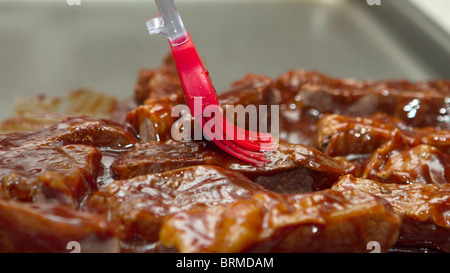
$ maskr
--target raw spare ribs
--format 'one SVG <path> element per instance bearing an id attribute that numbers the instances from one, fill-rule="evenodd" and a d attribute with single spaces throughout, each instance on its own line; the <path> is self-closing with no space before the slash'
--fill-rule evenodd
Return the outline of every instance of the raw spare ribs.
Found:
<path id="1" fill-rule="evenodd" d="M 171 128 L 177 119 L 170 114 L 174 106 L 186 103 L 172 58 L 168 56 L 159 68 L 140 70 L 132 101 L 116 101 L 108 117 L 59 115 L 47 126 L 0 135 L 0 252 L 68 252 L 67 246 L 70 241 L 79 242 L 81 252 L 369 252 L 368 242 L 378 242 L 382 251 L 450 252 L 450 80 L 411 83 L 407 81 L 362 81 L 334 78 L 312 71 L 296 70 L 287 72 L 274 80 L 266 76 L 250 74 L 231 84 L 230 89 L 220 94 L 220 105 L 280 105 L 280 140 L 278 150 L 266 153 L 271 162 L 263 166 L 254 166 L 229 156 L 209 142 L 200 140 L 177 142 L 171 138 Z M 18 123 L 24 116 L 13 119 Z"/>

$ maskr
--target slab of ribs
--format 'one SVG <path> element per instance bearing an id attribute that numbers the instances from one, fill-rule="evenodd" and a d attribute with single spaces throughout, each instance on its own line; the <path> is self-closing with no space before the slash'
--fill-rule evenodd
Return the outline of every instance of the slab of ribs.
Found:
<path id="1" fill-rule="evenodd" d="M 67 252 L 68 242 L 78 242 L 81 252 L 296 252 L 369 252 L 368 244 L 375 241 L 383 252 L 450 252 L 450 80 L 412 82 L 404 80 L 359 80 L 335 78 L 314 71 L 292 70 L 274 79 L 262 75 L 248 74 L 230 85 L 230 89 L 219 94 L 221 105 L 279 105 L 279 143 L 277 151 L 264 152 L 271 161 L 263 166 L 255 166 L 230 156 L 206 140 L 176 141 L 171 138 L 171 127 L 177 119 L 170 114 L 173 106 L 186 103 L 171 56 L 166 56 L 160 67 L 140 70 L 134 91 L 129 100 L 115 100 L 107 116 L 56 114 L 42 123 L 42 111 L 5 120 L 2 125 L 17 128 L 0 136 L 0 252 Z"/>

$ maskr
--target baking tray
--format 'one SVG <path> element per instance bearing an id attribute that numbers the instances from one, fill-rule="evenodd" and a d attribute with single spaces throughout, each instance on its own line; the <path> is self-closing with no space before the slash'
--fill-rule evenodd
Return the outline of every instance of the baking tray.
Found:
<path id="1" fill-rule="evenodd" d="M 219 92 L 226 90 L 230 83 L 249 73 L 263 74 L 275 78 L 288 70 L 297 68 L 312 69 L 335 76 L 369 79 L 404 78 L 414 80 L 441 78 L 450 78 L 450 40 L 449 35 L 408 2 L 404 0 L 382 0 L 380 6 L 369 6 L 365 0 L 289 1 L 181 1 L 177 3 L 185 24 L 205 61 L 213 82 Z M 80 6 L 69 6 L 65 0 L 55 1 L 0 1 L 0 119 L 9 116 L 13 109 L 13 102 L 16 97 L 28 97 L 43 94 L 50 96 L 59 96 L 74 89 L 85 87 L 119 97 L 131 97 L 133 90 L 139 68 L 157 67 L 169 49 L 166 39 L 161 36 L 149 36 L 144 22 L 157 13 L 154 1 L 96 1 L 80 0 Z"/>

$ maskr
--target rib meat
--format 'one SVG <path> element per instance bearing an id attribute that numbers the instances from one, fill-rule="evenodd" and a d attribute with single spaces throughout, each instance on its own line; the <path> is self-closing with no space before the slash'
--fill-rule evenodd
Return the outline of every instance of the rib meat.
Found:
<path id="1" fill-rule="evenodd" d="M 350 174 L 341 178 L 332 188 L 334 190 L 349 190 L 347 189 L 361 190 L 385 199 L 391 204 L 395 211 L 402 216 L 402 225 L 398 245 L 418 248 L 422 247 L 433 248 L 446 252 L 450 252 L 450 184 L 441 185 L 416 183 L 408 184 L 382 183 L 367 179 L 355 178 Z"/>
<path id="2" fill-rule="evenodd" d="M 101 154 L 96 148 L 82 145 L 68 145 L 63 147 L 32 148 L 28 148 L 5 150 L 0 150 L 0 194 L 1 198 L 15 200 L 25 202 L 32 202 L 43 201 L 70 205 L 74 207 L 78 207 L 82 200 L 97 189 L 96 181 L 100 166 Z"/>
<path id="3" fill-rule="evenodd" d="M 102 119 L 97 119 L 85 116 L 73 117 L 67 118 L 58 123 L 31 131 L 1 135 L 0 138 L 0 149 L 9 149 L 17 147 L 57 146 L 61 146 L 73 144 L 80 144 L 97 147 L 103 150 L 112 150 L 125 149 L 137 142 L 136 136 L 131 133 L 123 126 L 110 120 Z"/>
<path id="4" fill-rule="evenodd" d="M 382 114 L 377 114 L 365 117 L 356 117 L 344 116 L 336 114 L 328 114 L 319 120 L 317 127 L 317 135 L 316 146 L 330 156 L 344 156 L 362 154 L 369 154 L 391 139 L 394 133 L 398 133 L 408 145 L 413 146 L 423 144 L 432 145 L 448 154 L 450 153 L 450 130 L 444 130 L 434 127 L 426 127 L 420 128 L 408 126 L 402 121 L 396 118 Z"/>
<path id="5" fill-rule="evenodd" d="M 405 141 L 400 134 L 395 133 L 390 140 L 377 149 L 370 157 L 363 170 L 362 177 L 389 183 L 422 183 L 445 184 L 450 183 L 450 155 L 443 152 L 433 146 L 423 144 L 411 147 Z"/>
<path id="6" fill-rule="evenodd" d="M 21 203 L 13 201 L 7 201 L 0 199 L 0 252 L 24 253 L 49 252 L 69 252 L 73 250 L 69 243 L 72 242 L 78 243 L 80 248 L 75 250 L 82 252 L 119 252 L 119 242 L 116 235 L 114 227 L 103 218 L 96 215 L 84 212 L 60 205 L 45 203 Z"/>
<path id="7" fill-rule="evenodd" d="M 190 142 L 182 143 L 170 141 L 168 142 L 151 142 L 137 145 L 134 149 L 120 156 L 112 165 L 112 169 L 117 179 L 126 179 L 141 175 L 158 172 L 171 170 L 183 167 L 198 165 L 213 165 L 218 166 L 241 173 L 253 180 L 261 176 L 270 177 L 297 169 L 306 169 L 314 183 L 309 190 L 329 187 L 338 179 L 340 175 L 351 173 L 356 174 L 359 170 L 356 165 L 342 158 L 332 158 L 309 146 L 280 143 L 277 151 L 267 153 L 267 158 L 272 161 L 263 166 L 255 166 L 232 157 L 218 149 L 213 144 L 202 142 Z M 298 183 L 303 182 L 299 179 Z"/>
<path id="8" fill-rule="evenodd" d="M 5 134 L 0 137 L 0 194 L 2 198 L 28 202 L 44 201 L 60 203 L 78 207 L 87 196 L 97 190 L 97 178 L 105 172 L 102 162 L 102 152 L 115 151 L 124 151 L 132 147 L 137 141 L 136 137 L 119 124 L 106 120 L 83 117 L 66 118 L 61 122 L 37 130 L 17 133 Z"/>
<path id="9" fill-rule="evenodd" d="M 293 70 L 284 74 L 277 79 L 276 85 L 283 97 L 282 101 L 287 105 L 293 104 L 294 107 L 314 109 L 322 114 L 330 113 L 354 116 L 365 116 L 380 112 L 403 120 L 407 125 L 421 127 L 430 126 L 450 129 L 450 80 L 439 80 L 415 83 L 403 80 L 393 81 L 361 81 L 350 79 L 335 78 L 313 71 Z"/>
<path id="10" fill-rule="evenodd" d="M 231 204 L 180 212 L 168 216 L 162 225 L 159 250 L 164 251 L 193 252 L 258 252 L 368 252 L 367 248 L 368 242 L 375 241 L 379 243 L 382 251 L 386 250 L 396 243 L 400 226 L 400 219 L 385 200 L 360 191 L 350 190 L 341 192 L 330 190 L 326 190 L 307 194 L 285 195 L 278 195 L 274 193 L 262 193 L 254 195 L 251 199 L 238 201 Z"/>
<path id="11" fill-rule="evenodd" d="M 125 180 L 117 180 L 96 192 L 86 203 L 85 210 L 103 215 L 118 226 L 118 234 L 126 246 L 124 251 L 139 251 L 145 244 L 150 244 L 149 249 L 158 240 L 161 223 L 166 216 L 179 211 L 192 211 L 204 207 L 214 206 L 220 204 L 228 204 L 237 200 L 247 199 L 259 192 L 265 192 L 264 188 L 254 183 L 241 174 L 218 167 L 210 166 L 195 166 L 187 168 L 183 168 L 171 171 L 140 176 Z"/>

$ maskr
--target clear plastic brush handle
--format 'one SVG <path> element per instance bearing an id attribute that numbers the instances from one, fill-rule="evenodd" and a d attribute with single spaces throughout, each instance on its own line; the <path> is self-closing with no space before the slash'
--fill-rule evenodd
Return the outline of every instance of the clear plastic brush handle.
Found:
<path id="1" fill-rule="evenodd" d="M 179 45 L 187 41 L 188 37 L 186 30 L 180 17 L 179 13 L 175 4 L 174 0 L 155 0 L 157 6 L 160 14 L 149 20 L 146 23 L 148 30 L 151 35 L 160 34 L 165 35 L 173 46 Z"/>

